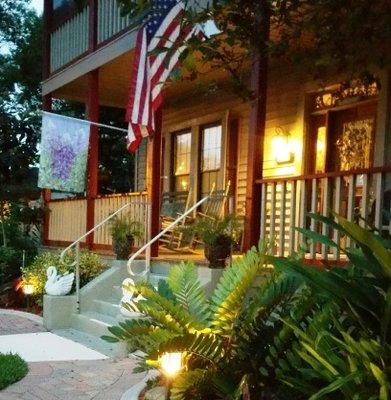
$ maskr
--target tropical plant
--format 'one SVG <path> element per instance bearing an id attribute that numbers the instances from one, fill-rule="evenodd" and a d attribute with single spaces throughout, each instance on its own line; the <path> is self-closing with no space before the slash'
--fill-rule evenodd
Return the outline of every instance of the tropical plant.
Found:
<path id="1" fill-rule="evenodd" d="M 288 318 L 288 304 L 296 302 L 296 292 L 301 280 L 265 268 L 266 254 L 270 247 L 266 244 L 261 244 L 259 249 L 253 248 L 241 259 L 236 260 L 224 271 L 220 281 L 211 298 L 208 302 L 198 278 L 195 266 L 190 263 L 182 263 L 172 268 L 167 283 L 162 283 L 157 290 L 146 282 L 137 283 L 132 289 L 140 293 L 146 299 L 134 304 L 124 304 L 128 309 L 142 313 L 149 318 L 133 319 L 122 323 L 109 329 L 113 336 L 103 337 L 109 341 L 127 340 L 133 347 L 146 352 L 146 357 L 140 360 L 138 370 L 158 367 L 160 357 L 164 352 L 179 351 L 184 355 L 185 370 L 174 380 L 171 395 L 171 399 L 235 399 L 242 393 L 250 392 L 258 399 L 262 399 L 265 394 L 276 390 L 273 386 L 277 381 L 275 374 L 265 361 L 271 352 L 276 355 L 279 350 L 272 346 L 273 339 L 282 329 L 289 343 L 289 330 L 282 321 L 283 317 Z M 284 344 L 279 348 L 284 351 Z"/>
<path id="2" fill-rule="evenodd" d="M 349 237 L 353 244 L 345 250 L 327 236 L 309 230 L 299 229 L 307 237 L 324 245 L 334 247 L 348 256 L 350 263 L 344 268 L 317 269 L 306 266 L 298 260 L 275 258 L 270 260 L 277 268 L 289 276 L 304 279 L 309 287 L 322 298 L 323 306 L 319 301 L 304 321 L 286 322 L 287 326 L 294 330 L 297 337 L 287 360 L 276 372 L 282 381 L 304 394 L 311 399 L 329 398 L 334 399 L 389 399 L 391 391 L 391 346 L 390 342 L 391 300 L 391 252 L 387 246 L 390 242 L 337 215 L 335 220 L 318 215 L 310 214 L 309 216 Z"/>
<path id="3" fill-rule="evenodd" d="M 27 284 L 33 285 L 34 289 L 34 299 L 39 306 L 42 302 L 42 297 L 44 293 L 44 287 L 47 280 L 47 275 L 46 271 L 49 266 L 55 266 L 59 274 L 63 274 L 66 272 L 72 272 L 69 265 L 74 261 L 74 252 L 68 252 L 64 258 L 64 262 L 60 261 L 60 255 L 49 252 L 38 254 L 32 263 L 22 270 L 22 280 Z M 82 249 L 80 257 L 80 284 L 83 286 L 104 271 L 107 267 L 107 265 L 101 261 L 100 257 L 96 254 Z"/>
<path id="4" fill-rule="evenodd" d="M 241 232 L 238 218 L 233 214 L 229 214 L 223 217 L 217 216 L 206 216 L 196 219 L 194 223 L 183 228 L 184 233 L 190 235 L 195 235 L 201 239 L 205 246 L 205 255 L 209 262 L 211 267 L 224 267 L 226 258 L 230 255 L 233 246 L 237 244 Z"/>
<path id="5" fill-rule="evenodd" d="M 112 236 L 113 244 L 113 249 L 119 260 L 128 259 L 129 255 L 134 244 L 135 239 L 143 237 L 142 222 L 132 220 L 129 216 L 119 217 L 115 216 L 112 220 L 110 227 L 110 231 Z"/>

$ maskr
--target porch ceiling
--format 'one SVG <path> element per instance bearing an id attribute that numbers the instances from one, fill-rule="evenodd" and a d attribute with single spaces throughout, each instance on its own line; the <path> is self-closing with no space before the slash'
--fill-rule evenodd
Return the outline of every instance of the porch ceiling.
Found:
<path id="1" fill-rule="evenodd" d="M 103 106 L 109 106 L 119 108 L 125 108 L 128 98 L 130 83 L 130 76 L 132 68 L 133 51 L 129 51 L 100 67 L 99 72 L 99 103 Z M 88 78 L 86 74 L 52 92 L 54 98 L 69 100 L 85 103 L 88 97 Z M 174 97 L 181 96 L 187 93 L 191 93 L 198 84 L 200 83 L 194 80 L 190 80 L 188 76 L 185 79 L 174 83 L 170 85 L 167 91 L 167 97 Z M 225 79 L 228 75 L 223 71 L 216 71 L 216 69 L 209 69 L 209 73 L 206 68 L 202 80 L 205 83 Z"/>

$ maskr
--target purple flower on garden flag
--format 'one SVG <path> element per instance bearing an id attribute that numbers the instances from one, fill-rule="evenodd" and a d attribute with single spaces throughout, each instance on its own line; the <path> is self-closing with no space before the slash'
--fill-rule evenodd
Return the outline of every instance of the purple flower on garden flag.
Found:
<path id="1" fill-rule="evenodd" d="M 86 173 L 89 138 L 90 122 L 81 120 L 44 112 L 42 122 L 42 135 L 40 149 L 40 166 L 38 186 L 42 188 L 48 188 L 62 191 L 79 193 L 85 190 Z"/>

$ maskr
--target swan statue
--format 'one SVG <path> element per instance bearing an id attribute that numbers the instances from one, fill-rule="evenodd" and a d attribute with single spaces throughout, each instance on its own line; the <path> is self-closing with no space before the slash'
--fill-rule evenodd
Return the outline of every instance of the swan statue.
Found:
<path id="1" fill-rule="evenodd" d="M 146 300 L 140 293 L 136 298 L 135 295 L 135 291 L 130 287 L 134 287 L 135 284 L 132 278 L 126 278 L 122 284 L 122 290 L 123 296 L 120 303 L 120 311 L 122 315 L 126 317 L 131 317 L 140 316 L 143 314 L 136 311 L 129 310 L 129 304 L 135 305 L 137 303 L 141 300 Z M 125 305 L 128 304 L 128 306 Z"/>
<path id="2" fill-rule="evenodd" d="M 49 266 L 47 269 L 47 281 L 45 285 L 45 290 L 47 294 L 57 296 L 63 296 L 69 294 L 71 290 L 74 279 L 74 273 L 69 273 L 67 272 L 63 275 L 57 275 L 57 269 L 53 266 Z"/>

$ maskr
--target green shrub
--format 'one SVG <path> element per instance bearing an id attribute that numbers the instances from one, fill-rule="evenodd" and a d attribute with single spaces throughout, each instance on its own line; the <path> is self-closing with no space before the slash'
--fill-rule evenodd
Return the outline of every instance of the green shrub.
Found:
<path id="1" fill-rule="evenodd" d="M 48 252 L 47 252 L 45 253 L 39 254 L 29 266 L 23 269 L 22 274 L 23 281 L 34 286 L 34 299 L 38 304 L 42 301 L 42 297 L 44 293 L 44 288 L 47 278 L 46 272 L 48 267 L 52 266 L 56 267 L 58 274 L 63 274 L 66 272 L 75 272 L 70 265 L 74 260 L 74 253 L 72 252 L 68 253 L 65 257 L 64 263 L 60 261 L 60 255 Z M 83 286 L 104 271 L 107 267 L 97 254 L 82 249 L 80 257 L 80 284 Z"/>
<path id="2" fill-rule="evenodd" d="M 15 248 L 0 246 L 0 285 L 5 282 L 17 277 L 20 273 L 20 268 L 22 264 L 22 251 L 14 249 Z"/>
<path id="3" fill-rule="evenodd" d="M 1 390 L 13 383 L 14 383 L 20 380 L 27 374 L 28 370 L 27 364 L 19 355 L 15 354 L 4 354 L 0 353 L 0 390 Z"/>

